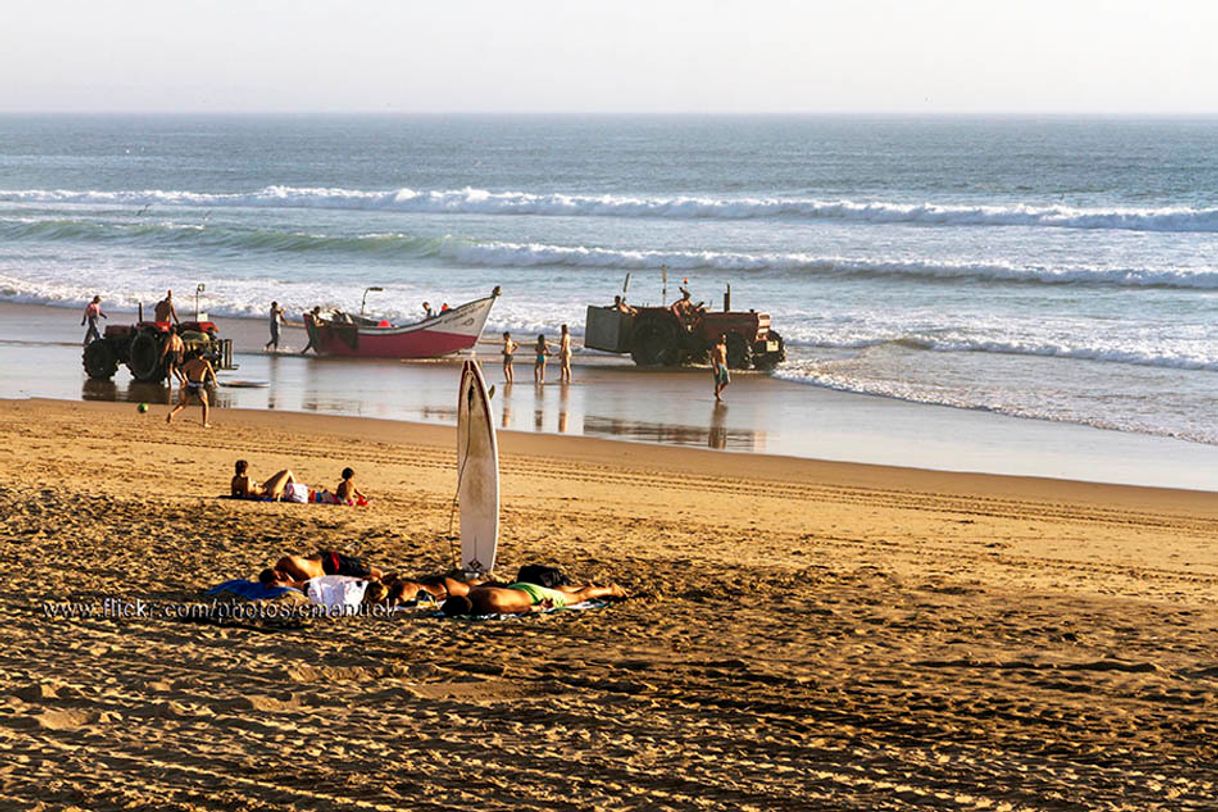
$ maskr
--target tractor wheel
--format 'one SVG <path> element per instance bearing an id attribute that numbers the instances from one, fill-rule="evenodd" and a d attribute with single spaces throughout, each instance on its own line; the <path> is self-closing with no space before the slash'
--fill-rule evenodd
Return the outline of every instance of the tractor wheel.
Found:
<path id="1" fill-rule="evenodd" d="M 141 332 L 135 336 L 130 345 L 128 367 L 132 375 L 137 381 L 159 383 L 164 380 L 166 374 L 162 354 L 164 339 L 158 334 L 150 332 Z"/>
<path id="2" fill-rule="evenodd" d="M 768 340 L 778 342 L 778 350 L 770 352 L 759 355 L 754 358 L 754 364 L 757 369 L 768 371 L 773 369 L 780 363 L 785 360 L 785 344 L 780 334 L 776 331 L 770 330 L 768 334 Z"/>
<path id="3" fill-rule="evenodd" d="M 753 359 L 751 346 L 747 340 L 738 333 L 734 332 L 727 335 L 727 359 L 728 367 L 732 369 L 748 369 L 752 364 Z"/>
<path id="4" fill-rule="evenodd" d="M 635 324 L 633 332 L 633 345 L 631 356 L 637 366 L 676 366 L 680 361 L 680 347 L 675 325 L 659 319 L 651 318 Z"/>
<path id="5" fill-rule="evenodd" d="M 107 341 L 103 339 L 95 339 L 85 349 L 83 353 L 83 365 L 88 376 L 95 380 L 111 380 L 118 369 L 118 360 L 113 346 Z"/>

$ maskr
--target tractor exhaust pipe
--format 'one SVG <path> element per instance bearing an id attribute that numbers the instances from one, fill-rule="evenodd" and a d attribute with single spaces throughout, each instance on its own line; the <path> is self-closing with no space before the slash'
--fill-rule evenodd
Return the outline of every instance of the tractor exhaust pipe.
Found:
<path id="1" fill-rule="evenodd" d="M 723 308 L 724 312 L 731 312 L 731 288 L 730 283 L 727 283 L 723 299 Z"/>

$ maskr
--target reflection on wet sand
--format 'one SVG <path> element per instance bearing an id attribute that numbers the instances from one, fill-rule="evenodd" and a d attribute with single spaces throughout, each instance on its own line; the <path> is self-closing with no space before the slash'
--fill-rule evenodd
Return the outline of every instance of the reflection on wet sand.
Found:
<path id="1" fill-rule="evenodd" d="M 502 381 L 491 402 L 502 429 L 593 436 L 746 451 L 762 450 L 766 442 L 762 433 L 748 429 L 755 417 L 747 401 L 729 406 L 713 407 L 689 376 L 648 375 L 637 380 L 616 370 L 589 369 L 578 383 L 514 387 Z M 289 355 L 238 354 L 240 373 L 221 372 L 221 388 L 209 390 L 209 401 L 214 407 L 288 410 L 453 424 L 457 418 L 452 396 L 460 370 L 455 364 L 340 363 Z M 177 402 L 177 387 L 131 381 L 124 372 L 114 381 L 83 380 L 77 346 L 24 347 L 8 354 L 0 341 L 0 369 L 6 361 L 15 371 L 12 377 L 0 377 L 0 397 L 80 397 L 85 400 L 146 403 L 159 410 Z M 587 416 L 591 407 L 601 416 Z"/>
<path id="2" fill-rule="evenodd" d="M 457 410 L 455 407 L 439 406 L 423 406 L 420 411 L 420 416 L 424 419 L 445 422 L 456 422 L 457 418 Z"/>
<path id="3" fill-rule="evenodd" d="M 173 388 L 166 384 L 131 381 L 125 384 L 119 384 L 111 380 L 99 380 L 87 379 L 82 384 L 81 399 L 89 401 L 101 401 L 143 403 L 154 405 L 171 405 L 178 400 Z M 211 386 L 208 390 L 209 405 L 221 408 L 230 408 L 234 406 L 234 400 L 232 396 Z"/>
<path id="4" fill-rule="evenodd" d="M 587 415 L 584 420 L 584 435 L 626 439 L 692 446 L 706 446 L 718 449 L 729 449 L 735 451 L 756 451 L 765 434 L 744 429 L 729 429 L 724 425 L 709 430 L 699 427 L 636 421 Z"/>
<path id="5" fill-rule="evenodd" d="M 728 439 L 728 432 L 726 427 L 727 405 L 720 401 L 716 401 L 713 408 L 708 438 L 708 445 L 712 448 L 722 450 L 726 448 Z"/>
<path id="6" fill-rule="evenodd" d="M 569 385 L 563 384 L 560 391 L 560 399 L 557 429 L 559 433 L 567 433 L 568 427 L 569 403 Z"/>

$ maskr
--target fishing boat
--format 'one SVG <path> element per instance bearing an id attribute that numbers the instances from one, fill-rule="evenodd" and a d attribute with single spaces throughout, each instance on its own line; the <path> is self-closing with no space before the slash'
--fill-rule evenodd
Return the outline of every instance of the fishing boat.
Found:
<path id="1" fill-rule="evenodd" d="M 333 309 L 305 313 L 304 322 L 312 346 L 319 355 L 372 358 L 422 359 L 440 357 L 472 348 L 479 339 L 494 303 L 500 294 L 498 285 L 489 296 L 466 303 L 411 324 L 395 325 L 384 319 L 370 318 Z"/>

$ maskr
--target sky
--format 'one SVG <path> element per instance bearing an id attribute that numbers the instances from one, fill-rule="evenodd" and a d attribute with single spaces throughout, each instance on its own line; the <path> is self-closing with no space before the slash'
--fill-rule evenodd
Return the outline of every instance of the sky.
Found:
<path id="1" fill-rule="evenodd" d="M 210 0 L 39 0 L 35 3 L 6 3 L 0 34 L 0 112 L 303 112 L 904 113 L 1218 114 L 1218 2 L 1183 0 L 939 0 L 803 2 L 792 0 L 441 0 Z"/>

